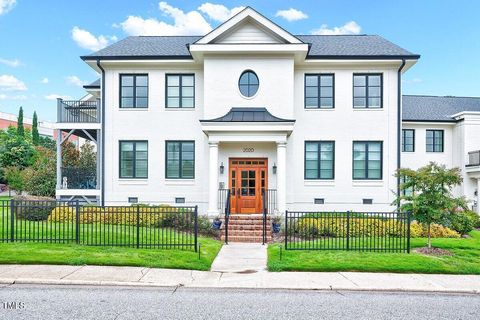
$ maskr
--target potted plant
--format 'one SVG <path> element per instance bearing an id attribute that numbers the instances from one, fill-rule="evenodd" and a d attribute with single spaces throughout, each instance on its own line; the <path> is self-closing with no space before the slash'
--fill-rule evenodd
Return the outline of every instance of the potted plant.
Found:
<path id="1" fill-rule="evenodd" d="M 212 223 L 212 228 L 215 230 L 219 230 L 221 226 L 222 222 L 218 216 L 216 217 L 215 217 Z"/>
<path id="2" fill-rule="evenodd" d="M 272 219 L 272 229 L 273 233 L 279 233 L 281 229 L 281 217 L 279 216 L 274 216 Z"/>

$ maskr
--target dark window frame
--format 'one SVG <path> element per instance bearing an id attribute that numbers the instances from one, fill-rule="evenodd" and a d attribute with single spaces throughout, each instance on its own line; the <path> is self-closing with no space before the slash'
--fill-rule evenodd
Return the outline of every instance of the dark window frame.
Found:
<path id="1" fill-rule="evenodd" d="M 443 129 L 426 129 L 425 138 L 425 142 L 426 152 L 433 153 L 442 153 L 444 152 L 445 136 L 445 130 Z M 441 150 L 436 150 L 435 146 L 438 145 L 435 143 L 437 136 L 435 135 L 439 132 L 441 132 L 442 133 L 441 138 L 442 138 L 441 142 L 442 142 L 441 146 Z M 433 139 L 432 150 L 429 151 L 428 148 L 429 145 L 427 140 L 428 138 L 427 136 L 428 132 L 432 132 L 433 134 Z"/>
<path id="2" fill-rule="evenodd" d="M 196 147 L 195 140 L 166 140 L 165 143 L 165 179 L 173 179 L 180 180 L 178 179 L 185 180 L 190 180 L 195 179 L 195 175 L 196 153 Z M 177 177 L 169 177 L 168 174 L 168 144 L 170 143 L 180 143 L 179 158 L 179 176 Z M 192 177 L 183 177 L 182 156 L 182 144 L 185 143 L 193 143 L 193 173 Z"/>
<path id="3" fill-rule="evenodd" d="M 415 152 L 415 129 L 402 129 L 402 141 L 401 139 L 402 147 L 402 152 Z M 412 142 L 411 147 L 412 145 L 412 150 L 406 150 L 405 145 L 406 147 L 405 141 L 406 138 L 405 133 L 410 131 L 411 133 L 412 131 Z"/>
<path id="4" fill-rule="evenodd" d="M 335 141 L 333 140 L 308 140 L 304 142 L 304 180 L 334 180 L 335 178 Z M 331 143 L 333 147 L 332 150 L 332 177 L 330 178 L 322 178 L 320 177 L 321 173 L 321 156 L 320 158 L 321 149 L 320 147 L 322 143 Z M 306 149 L 307 143 L 315 143 L 318 145 L 318 149 L 317 154 L 318 155 L 317 172 L 318 172 L 317 177 L 313 178 L 308 178 L 307 175 L 307 170 L 306 165 L 307 161 L 306 156 Z"/>
<path id="5" fill-rule="evenodd" d="M 352 82 L 352 98 L 353 108 L 356 109 L 383 109 L 383 96 L 384 98 L 383 91 L 383 73 L 353 73 Z M 375 98 L 380 98 L 380 106 L 378 107 L 370 107 L 369 104 L 369 96 L 368 92 L 369 86 L 369 81 L 368 83 L 369 76 L 380 76 L 380 96 L 378 97 L 372 97 Z M 365 86 L 355 86 L 355 76 L 365 76 Z M 365 96 L 360 97 L 356 97 L 355 94 L 355 88 L 358 87 L 365 87 Z M 366 105 L 363 107 L 355 106 L 355 98 L 365 98 Z"/>
<path id="6" fill-rule="evenodd" d="M 383 168 L 384 162 L 383 141 L 375 140 L 360 140 L 358 141 L 353 141 L 352 146 L 352 179 L 357 181 L 360 180 L 371 180 L 376 181 L 383 180 Z M 369 156 L 368 143 L 380 143 L 380 177 L 378 178 L 369 178 L 368 176 L 369 168 L 368 169 Z M 356 143 L 362 143 L 366 145 L 365 154 L 366 152 L 365 163 L 365 178 L 355 178 L 355 169 L 354 162 L 355 164 L 354 153 L 354 147 Z"/>
<path id="7" fill-rule="evenodd" d="M 242 97 L 249 98 L 253 98 L 258 92 L 260 85 L 260 81 L 258 76 L 256 72 L 250 69 L 248 69 L 243 71 L 238 79 L 238 89 Z M 255 91 L 256 92 L 251 95 L 243 95 L 242 91 L 241 90 L 241 86 L 245 86 L 240 84 L 240 82 L 243 75 L 249 73 L 251 73 L 256 77 L 258 84 L 256 85 L 257 87 Z M 248 92 L 249 94 L 250 92 L 250 88 L 251 84 L 249 83 L 247 84 Z"/>
<path id="8" fill-rule="evenodd" d="M 119 179 L 144 179 L 142 180 L 148 179 L 149 171 L 149 156 L 148 152 L 149 152 L 148 140 L 119 140 Z M 133 176 L 131 177 L 126 177 L 122 176 L 122 166 L 121 168 L 122 160 L 122 143 L 133 143 Z M 139 143 L 146 143 L 147 145 L 147 149 L 146 170 L 146 177 L 137 177 L 136 170 L 136 144 Z"/>
<path id="9" fill-rule="evenodd" d="M 313 109 L 311 110 L 320 109 L 324 109 L 326 110 L 335 109 L 335 73 L 305 73 L 304 76 L 304 109 Z M 331 87 L 329 86 L 322 86 L 320 81 L 322 76 L 331 76 L 332 78 L 332 86 L 331 84 L 332 90 L 332 106 L 327 108 L 328 107 L 322 107 L 321 104 L 321 98 L 322 100 L 321 92 L 321 88 L 324 87 Z M 318 85 L 317 84 L 318 89 L 317 102 L 317 107 L 307 107 L 306 98 L 307 100 L 307 84 L 306 79 L 310 76 L 316 76 Z M 331 98 L 329 97 L 322 97 L 325 98 Z"/>
<path id="10" fill-rule="evenodd" d="M 165 76 L 165 108 L 170 109 L 195 109 L 196 91 L 195 87 L 196 89 L 195 73 L 166 73 Z M 171 76 L 179 76 L 179 95 L 178 97 L 179 101 L 179 105 L 178 107 L 174 106 L 168 106 L 168 87 L 169 89 L 168 81 L 168 77 Z M 193 106 L 191 107 L 186 107 L 182 106 L 183 94 L 183 88 L 182 84 L 184 75 L 185 76 L 193 76 Z M 189 97 L 184 97 L 187 98 L 191 98 Z"/>
<path id="11" fill-rule="evenodd" d="M 119 76 L 119 108 L 122 109 L 148 109 L 149 107 L 149 74 L 147 73 L 120 73 Z M 133 97 L 132 95 L 133 102 L 133 106 L 129 107 L 126 107 L 122 106 L 122 91 L 124 86 L 122 86 L 122 77 L 126 76 L 124 77 L 131 76 L 133 77 Z M 147 93 L 146 97 L 141 97 L 147 99 L 147 106 L 145 107 L 138 107 L 136 106 L 137 98 L 136 94 L 137 88 L 136 81 L 137 83 L 137 77 L 140 76 L 146 76 L 147 78 Z M 143 87 L 145 86 L 140 86 Z"/>

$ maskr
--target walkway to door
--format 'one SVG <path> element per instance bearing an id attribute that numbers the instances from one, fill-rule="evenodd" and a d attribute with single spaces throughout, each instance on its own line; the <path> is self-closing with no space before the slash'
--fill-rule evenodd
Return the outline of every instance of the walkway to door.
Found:
<path id="1" fill-rule="evenodd" d="M 265 245 L 248 243 L 233 243 L 228 245 L 224 245 L 217 256 L 212 265 L 211 271 L 235 273 L 252 273 L 262 271 L 266 271 L 267 265 L 267 246 Z"/>

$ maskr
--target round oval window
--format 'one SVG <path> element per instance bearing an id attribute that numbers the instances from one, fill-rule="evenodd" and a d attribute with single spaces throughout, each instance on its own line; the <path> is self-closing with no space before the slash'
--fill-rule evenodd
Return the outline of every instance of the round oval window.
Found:
<path id="1" fill-rule="evenodd" d="M 239 89 L 242 95 L 246 97 L 251 97 L 255 95 L 257 93 L 259 85 L 259 81 L 257 76 L 253 71 L 249 70 L 247 70 L 242 73 L 239 80 Z"/>

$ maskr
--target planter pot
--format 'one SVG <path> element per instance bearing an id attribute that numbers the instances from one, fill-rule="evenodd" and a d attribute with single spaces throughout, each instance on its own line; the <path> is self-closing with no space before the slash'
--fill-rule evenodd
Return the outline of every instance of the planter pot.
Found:
<path id="1" fill-rule="evenodd" d="M 281 229 L 281 224 L 279 223 L 272 223 L 272 227 L 273 233 L 279 233 Z"/>
<path id="2" fill-rule="evenodd" d="M 214 220 L 212 224 L 212 228 L 215 230 L 219 230 L 222 224 L 222 221 L 220 220 Z"/>

